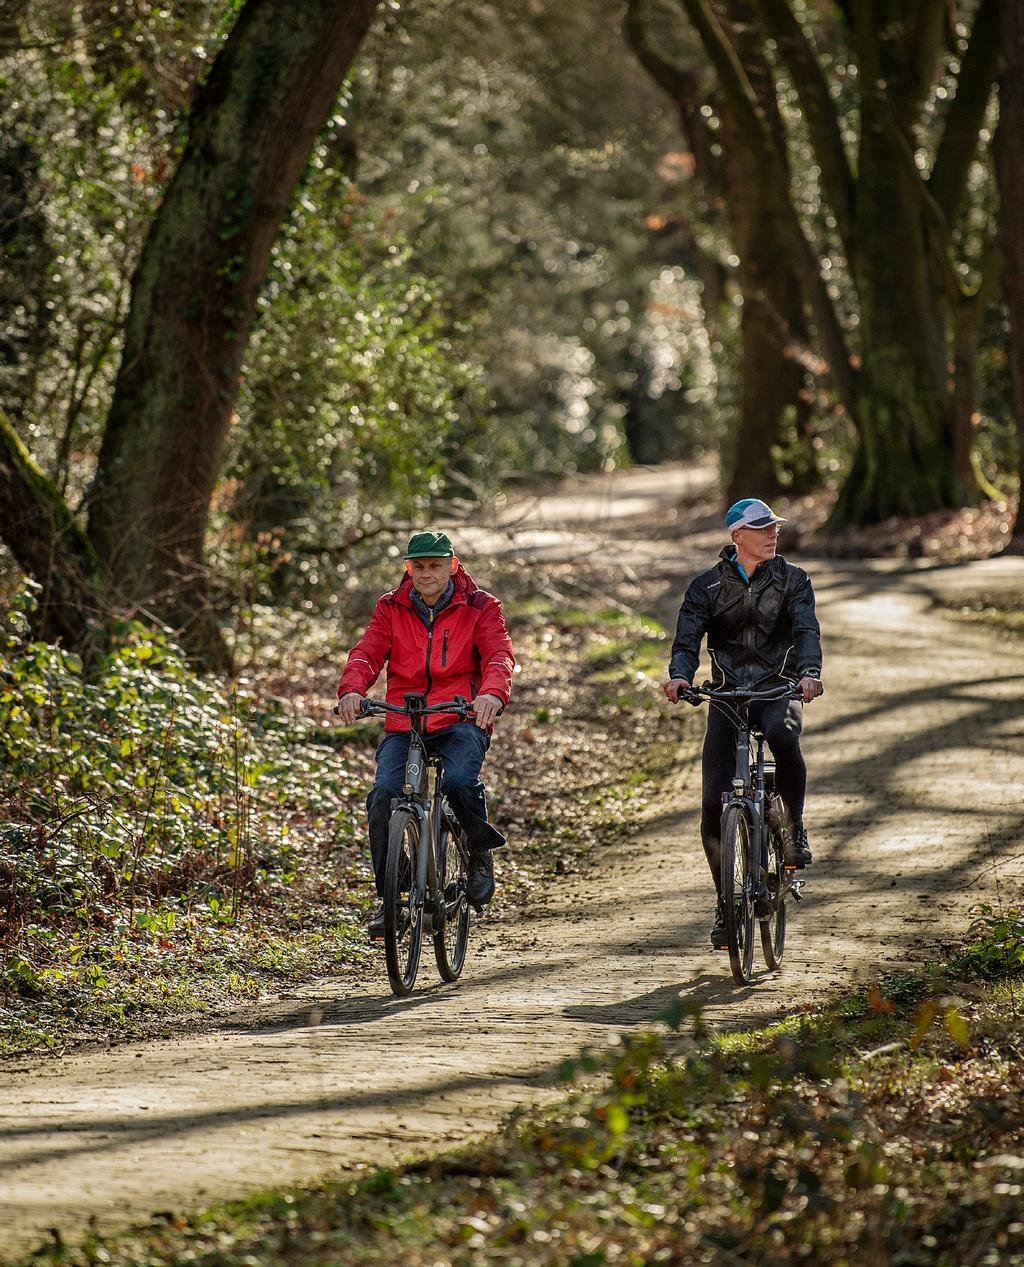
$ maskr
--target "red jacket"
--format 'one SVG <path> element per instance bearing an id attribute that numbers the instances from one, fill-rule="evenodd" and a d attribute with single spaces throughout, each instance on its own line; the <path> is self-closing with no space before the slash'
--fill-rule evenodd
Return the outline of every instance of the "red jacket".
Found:
<path id="1" fill-rule="evenodd" d="M 350 652 L 338 688 L 338 698 L 351 691 L 364 696 L 388 663 L 386 701 L 402 706 L 406 692 L 424 694 L 430 704 L 462 696 L 471 700 L 485 692 L 508 704 L 515 658 L 498 599 L 480 589 L 460 563 L 454 577 L 454 592 L 450 602 L 435 615 L 429 628 L 410 598 L 413 582 L 408 574 L 397 589 L 380 597 L 365 633 Z M 434 732 L 458 721 L 457 715 L 442 713 L 427 718 L 427 731 Z M 407 717 L 388 714 L 385 729 L 404 732 L 411 727 Z"/>

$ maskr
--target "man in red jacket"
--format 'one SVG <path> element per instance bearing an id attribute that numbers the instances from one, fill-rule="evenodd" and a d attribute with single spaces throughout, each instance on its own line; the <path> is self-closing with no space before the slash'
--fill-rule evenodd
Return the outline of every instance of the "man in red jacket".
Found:
<path id="1" fill-rule="evenodd" d="M 424 531 L 411 536 L 405 557 L 407 574 L 398 588 L 380 597 L 367 630 L 349 654 L 338 688 L 340 717 L 349 725 L 359 717 L 362 698 L 388 663 L 386 701 L 403 705 L 405 693 L 420 693 L 432 704 L 462 695 L 474 702 L 474 722 L 461 722 L 453 715 L 439 714 L 428 717 L 426 747 L 443 755 L 445 764 L 443 790 L 467 836 L 470 853 L 467 894 L 472 905 L 486 904 L 495 893 L 491 852 L 505 843 L 504 837 L 488 823 L 485 789 L 479 777 L 495 720 L 509 698 L 515 657 L 498 600 L 479 588 L 455 556 L 450 538 L 444 532 Z M 389 713 L 385 737 L 377 750 L 377 777 L 367 799 L 369 840 L 378 896 L 382 898 L 391 800 L 402 792 L 409 741 L 409 720 Z M 383 937 L 383 905 L 369 923 L 370 938 Z"/>

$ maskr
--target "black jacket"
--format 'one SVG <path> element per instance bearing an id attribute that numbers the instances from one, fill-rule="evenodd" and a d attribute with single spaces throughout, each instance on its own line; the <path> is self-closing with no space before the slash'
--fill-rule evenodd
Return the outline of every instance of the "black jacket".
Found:
<path id="1" fill-rule="evenodd" d="M 805 676 L 820 678 L 822 654 L 812 586 L 807 573 L 778 556 L 757 566 L 749 584 L 743 580 L 736 561 L 736 547 L 730 544 L 722 551 L 718 565 L 696 577 L 689 586 L 680 609 L 670 663 L 670 677 L 692 681 L 699 665 L 701 641 L 706 634 L 716 682 L 743 687 L 767 686 L 782 679 L 793 681 Z"/>

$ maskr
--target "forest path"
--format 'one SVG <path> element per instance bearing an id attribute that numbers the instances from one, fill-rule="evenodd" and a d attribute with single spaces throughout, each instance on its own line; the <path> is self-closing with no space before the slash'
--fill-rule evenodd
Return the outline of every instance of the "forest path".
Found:
<path id="1" fill-rule="evenodd" d="M 1024 734 L 1021 644 L 936 609 L 932 598 L 1006 587 L 1024 591 L 1024 560 L 1004 559 L 955 568 L 903 567 L 888 563 L 811 563 L 826 640 L 826 695 L 808 711 L 805 744 L 811 768 L 811 823 L 815 858 L 804 903 L 793 912 L 785 971 L 739 991 L 730 984 L 726 958 L 707 949 L 711 889 L 697 839 L 699 717 L 685 710 L 679 771 L 648 811 L 643 833 L 598 855 L 591 874 L 564 877 L 520 917 L 478 927 L 461 984 L 437 985 L 428 947 L 418 990 L 405 1002 L 391 998 L 382 965 L 358 988 L 324 981 L 263 1012 L 258 1027 L 240 1028 L 236 1018 L 201 1034 L 47 1058 L 8 1059 L 0 1095 L 0 1258 L 30 1250 L 55 1226 L 74 1239 L 94 1218 L 102 1230 L 278 1185 L 315 1180 L 333 1170 L 398 1160 L 458 1143 L 495 1126 L 513 1109 L 555 1095 L 550 1076 L 563 1058 L 631 1026 L 648 1026 L 673 999 L 698 1000 L 713 1025 L 729 1027 L 768 1019 L 927 955 L 939 937 L 962 932 L 970 908 L 1020 881 Z M 486 540 L 529 562 L 599 556 L 628 578 L 641 568 L 665 578 L 661 617 L 671 617 L 686 578 L 716 554 L 723 535 L 693 472 L 640 472 L 580 483 L 577 490 L 501 513 Z"/>

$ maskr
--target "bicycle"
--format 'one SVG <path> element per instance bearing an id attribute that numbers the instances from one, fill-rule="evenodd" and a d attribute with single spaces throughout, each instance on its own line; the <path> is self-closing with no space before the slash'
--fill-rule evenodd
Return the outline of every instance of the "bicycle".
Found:
<path id="1" fill-rule="evenodd" d="M 784 863 L 786 831 L 792 831 L 787 808 L 775 789 L 775 761 L 764 757 L 765 735 L 749 721 L 749 706 L 756 702 L 803 698 L 798 686 L 787 685 L 762 692 L 727 689 L 707 685 L 679 690 L 679 698 L 698 706 L 704 698 L 727 709 L 737 726 L 736 763 L 732 795 L 724 795 L 721 834 L 721 896 L 724 907 L 727 944 L 732 975 L 738 985 L 749 984 L 752 979 L 755 919 L 759 924 L 762 952 L 769 971 L 782 967 L 787 923 L 786 899 L 802 900 L 803 879 L 796 878 Z"/>
<path id="2" fill-rule="evenodd" d="M 443 757 L 427 753 L 423 738 L 425 719 L 431 714 L 448 713 L 466 721 L 473 705 L 463 697 L 430 706 L 423 695 L 406 693 L 404 706 L 363 699 L 361 714 L 392 713 L 408 717 L 412 726 L 402 795 L 392 799 L 383 896 L 385 958 L 392 992 L 401 997 L 411 993 L 418 973 L 424 931 L 432 937 L 437 967 L 443 981 L 455 982 L 463 970 L 469 939 L 470 907 L 467 895 L 469 851 L 466 837 L 440 787 L 443 774 Z"/>

